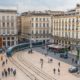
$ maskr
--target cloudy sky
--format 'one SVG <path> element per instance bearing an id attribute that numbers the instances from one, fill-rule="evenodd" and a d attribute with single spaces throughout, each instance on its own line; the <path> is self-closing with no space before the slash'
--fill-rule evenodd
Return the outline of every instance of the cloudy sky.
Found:
<path id="1" fill-rule="evenodd" d="M 80 3 L 80 0 L 0 0 L 0 8 L 6 7 L 7 8 L 11 8 L 16 7 L 20 13 L 21 12 L 31 10 L 67 10 L 73 8 L 74 8 L 77 3 Z"/>

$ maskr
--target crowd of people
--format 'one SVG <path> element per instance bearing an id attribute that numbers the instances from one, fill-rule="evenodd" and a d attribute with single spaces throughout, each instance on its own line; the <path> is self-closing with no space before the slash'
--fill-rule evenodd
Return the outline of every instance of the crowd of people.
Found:
<path id="1" fill-rule="evenodd" d="M 11 77 L 9 76 L 14 76 L 15 78 L 16 74 L 16 69 L 11 67 L 9 67 L 7 66 L 8 62 L 8 59 L 3 57 L 4 56 L 1 56 L 1 60 L 2 66 L 1 64 L 2 70 L 1 71 L 0 80 L 2 80 L 2 78 Z"/>

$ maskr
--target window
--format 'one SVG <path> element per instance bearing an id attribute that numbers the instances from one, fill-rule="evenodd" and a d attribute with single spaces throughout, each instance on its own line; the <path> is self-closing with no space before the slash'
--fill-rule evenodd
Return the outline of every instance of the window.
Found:
<path id="1" fill-rule="evenodd" d="M 38 23 L 36 23 L 36 27 L 38 27 Z"/>
<path id="2" fill-rule="evenodd" d="M 70 18 L 69 20 L 69 24 L 71 22 Z"/>
<path id="3" fill-rule="evenodd" d="M 72 21 L 74 24 L 74 19 Z"/>
<path id="4" fill-rule="evenodd" d="M 43 21 L 45 21 L 45 18 L 43 18 Z"/>
<path id="5" fill-rule="evenodd" d="M 14 23 L 12 21 L 11 26 L 12 27 L 14 27 Z"/>
<path id="6" fill-rule="evenodd" d="M 10 32 L 12 33 L 10 34 L 14 34 L 14 30 Z"/>
<path id="7" fill-rule="evenodd" d="M 36 21 L 38 21 L 38 18 L 36 18 Z"/>
<path id="8" fill-rule="evenodd" d="M 12 40 L 14 40 L 14 37 L 12 37 Z"/>
<path id="9" fill-rule="evenodd" d="M 41 22 L 39 26 L 41 27 Z"/>
<path id="10" fill-rule="evenodd" d="M 67 26 L 65 26 L 65 30 L 67 30 Z"/>
<path id="11" fill-rule="evenodd" d="M 5 38 L 2 39 L 5 40 Z"/>
<path id="12" fill-rule="evenodd" d="M 72 32 L 72 38 L 74 38 L 74 32 Z"/>
<path id="13" fill-rule="evenodd" d="M 5 27 L 5 23 L 3 21 L 3 27 Z"/>
<path id="14" fill-rule="evenodd" d="M 32 18 L 32 21 L 34 21 L 34 18 Z"/>
<path id="15" fill-rule="evenodd" d="M 14 45 L 14 41 L 12 41 L 12 45 Z"/>
<path id="16" fill-rule="evenodd" d="M 7 27 L 9 27 L 9 23 L 7 23 Z"/>
<path id="17" fill-rule="evenodd" d="M 33 31 L 32 29 L 32 34 L 34 34 Z"/>
<path id="18" fill-rule="evenodd" d="M 47 31 L 47 35 L 49 33 L 48 29 Z"/>
<path id="19" fill-rule="evenodd" d="M 43 34 L 45 34 L 45 30 L 43 30 Z"/>
<path id="20" fill-rule="evenodd" d="M 3 46 L 6 46 L 6 42 L 4 40 L 3 42 Z"/>
<path id="21" fill-rule="evenodd" d="M 13 15 L 12 17 L 11 15 L 11 21 L 15 20 L 14 19 Z"/>
<path id="22" fill-rule="evenodd" d="M 38 34 L 38 31 L 36 31 L 36 34 Z"/>
<path id="23" fill-rule="evenodd" d="M 32 22 L 32 27 L 34 27 L 34 24 Z"/>
<path id="24" fill-rule="evenodd" d="M 41 22 L 41 17 L 40 20 Z"/>
<path id="25" fill-rule="evenodd" d="M 40 29 L 40 33 L 41 35 L 41 31 Z"/>
<path id="26" fill-rule="evenodd" d="M 7 30 L 7 34 L 11 33 L 10 32 L 8 28 Z"/>
<path id="27" fill-rule="evenodd" d="M 73 25 L 72 30 L 74 30 L 74 26 Z"/>
<path id="28" fill-rule="evenodd" d="M 78 27 L 76 27 L 76 30 L 78 30 Z"/>
<path id="29" fill-rule="evenodd" d="M 47 20 L 48 21 L 49 21 L 48 17 Z"/>
<path id="30" fill-rule="evenodd" d="M 9 21 L 9 16 L 7 16 L 7 21 Z"/>
<path id="31" fill-rule="evenodd" d="M 78 23 L 79 22 L 78 19 L 78 17 L 76 21 Z"/>
<path id="32" fill-rule="evenodd" d="M 45 27 L 45 23 L 43 23 L 43 27 Z"/>
<path id="33" fill-rule="evenodd" d="M 47 23 L 47 27 L 49 27 L 49 23 Z"/>
<path id="34" fill-rule="evenodd" d="M 10 40 L 10 37 L 8 37 L 7 40 Z"/>
<path id="35" fill-rule="evenodd" d="M 8 43 L 8 46 L 10 46 L 10 41 L 6 42 Z"/>
<path id="36" fill-rule="evenodd" d="M 2 16 L 2 20 L 5 21 L 5 16 Z"/>

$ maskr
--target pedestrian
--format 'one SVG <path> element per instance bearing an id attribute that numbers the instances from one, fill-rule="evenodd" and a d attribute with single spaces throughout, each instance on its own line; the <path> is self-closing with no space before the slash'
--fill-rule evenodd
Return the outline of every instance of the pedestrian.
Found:
<path id="1" fill-rule="evenodd" d="M 55 75 L 56 70 L 54 67 L 53 72 Z"/>
<path id="2" fill-rule="evenodd" d="M 2 77 L 4 77 L 4 72 L 2 70 Z"/>
<path id="3" fill-rule="evenodd" d="M 8 61 L 6 58 L 6 65 Z"/>
<path id="4" fill-rule="evenodd" d="M 41 64 L 41 70 L 43 67 L 43 61 Z"/>
<path id="5" fill-rule="evenodd" d="M 60 66 L 60 61 L 58 64 L 59 68 Z"/>
<path id="6" fill-rule="evenodd" d="M 5 77 L 7 77 L 7 71 L 5 71 Z"/>
<path id="7" fill-rule="evenodd" d="M 7 69 L 8 73 L 9 75 L 10 73 L 10 68 Z"/>
<path id="8" fill-rule="evenodd" d="M 58 73 L 60 76 L 60 69 L 58 67 Z"/>
<path id="9" fill-rule="evenodd" d="M 5 65 L 5 61 L 3 61 L 2 64 L 3 67 Z"/>
<path id="10" fill-rule="evenodd" d="M 16 68 L 13 72 L 14 77 L 16 74 Z"/>
<path id="11" fill-rule="evenodd" d="M 75 60 L 75 64 L 79 63 L 77 62 L 79 61 Z"/>
<path id="12" fill-rule="evenodd" d="M 13 68 L 11 68 L 10 71 L 13 72 Z"/>
<path id="13" fill-rule="evenodd" d="M 74 58 L 72 58 L 72 63 L 74 63 Z"/>
<path id="14" fill-rule="evenodd" d="M 6 71 L 5 67 L 4 69 L 4 73 Z"/>

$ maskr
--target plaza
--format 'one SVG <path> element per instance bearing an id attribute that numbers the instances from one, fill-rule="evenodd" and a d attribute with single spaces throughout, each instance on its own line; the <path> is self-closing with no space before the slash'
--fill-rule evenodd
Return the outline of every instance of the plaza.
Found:
<path id="1" fill-rule="evenodd" d="M 27 49 L 14 53 L 13 56 L 8 58 L 8 63 L 9 64 L 5 65 L 5 68 L 11 67 L 16 68 L 17 73 L 15 77 L 12 75 L 5 77 L 1 77 L 2 79 L 0 80 L 36 80 L 34 79 L 39 80 L 68 80 L 66 79 L 73 80 L 79 80 L 80 78 L 80 74 L 74 73 L 69 73 L 68 69 L 72 66 L 75 66 L 75 64 L 72 64 L 71 59 L 71 57 L 76 57 L 74 56 L 76 55 L 72 56 L 73 54 L 71 54 L 70 58 L 66 59 L 61 59 L 58 55 L 57 53 L 56 55 L 52 52 L 53 53 L 49 52 L 48 51 L 48 55 L 46 57 L 44 53 L 46 52 L 45 49 L 40 48 L 42 47 L 35 47 L 37 48 L 33 48 L 33 52 L 32 53 L 28 53 L 29 49 Z M 40 59 L 43 59 L 43 67 L 41 67 L 41 64 Z M 48 62 L 49 60 L 50 59 L 54 60 L 52 62 Z M 4 53 L 4 60 L 6 59 L 6 55 Z M 56 70 L 54 75 L 54 73 L 53 69 L 55 68 Z M 60 69 L 60 73 L 58 72 L 58 68 Z M 60 67 L 58 64 L 60 61 Z M 2 67 L 1 69 L 2 70 L 4 67 Z M 74 51 L 72 52 L 74 53 Z M 0 66 L 1 67 L 1 63 Z"/>

